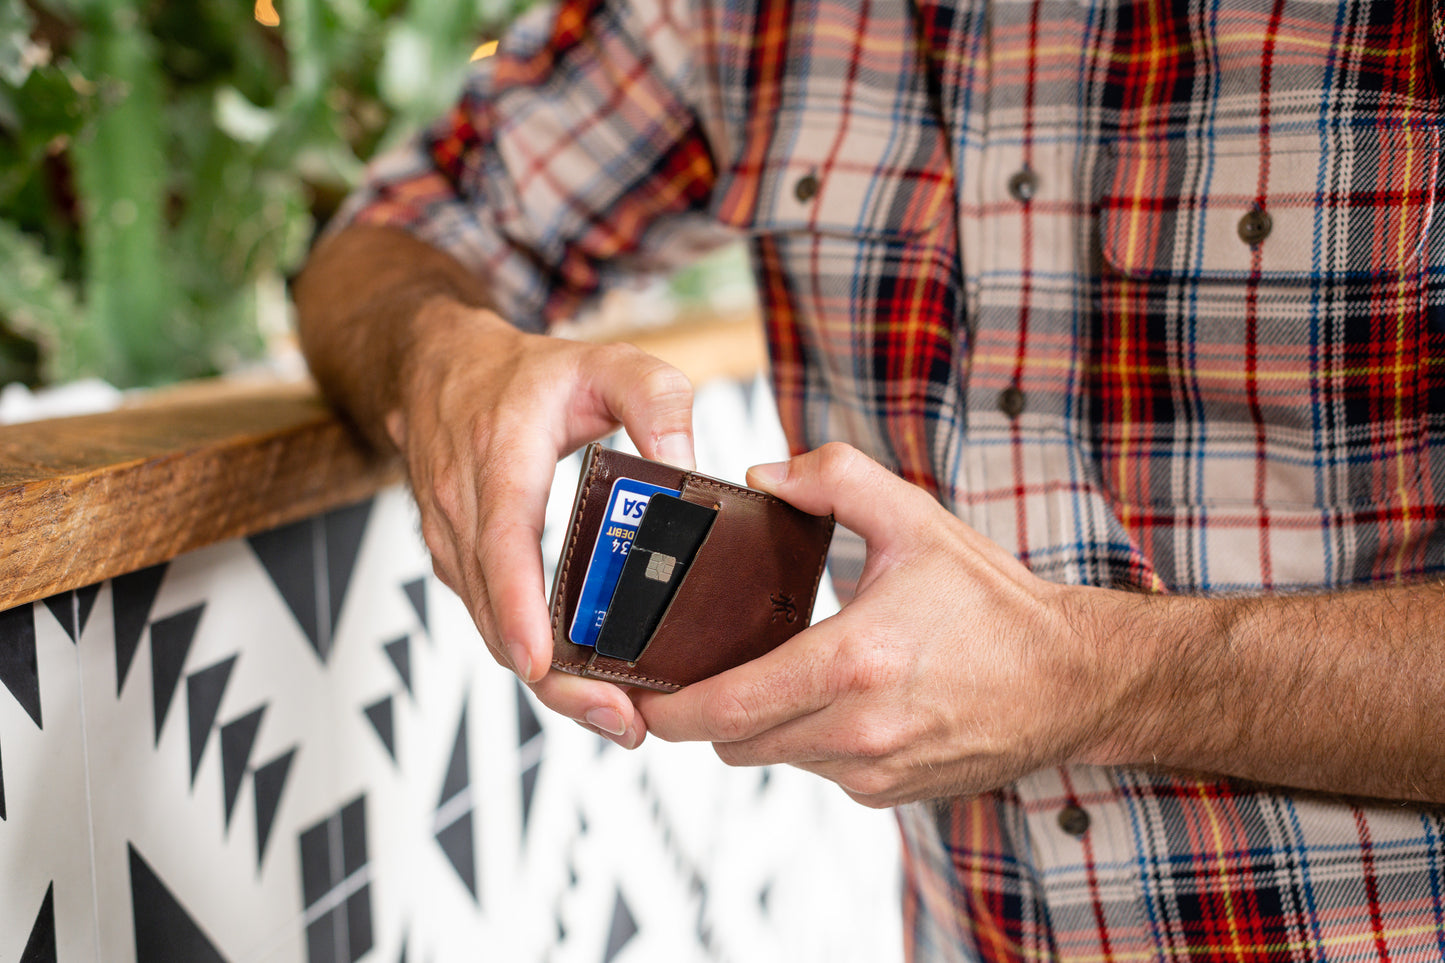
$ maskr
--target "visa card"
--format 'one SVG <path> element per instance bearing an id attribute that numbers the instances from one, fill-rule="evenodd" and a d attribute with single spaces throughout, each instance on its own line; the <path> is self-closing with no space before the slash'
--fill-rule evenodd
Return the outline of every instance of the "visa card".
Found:
<path id="1" fill-rule="evenodd" d="M 606 513 L 589 561 L 569 637 L 575 645 L 594 646 L 646 507 L 652 495 L 662 493 L 677 496 L 680 491 L 623 477 L 614 482 L 606 509 Z"/>

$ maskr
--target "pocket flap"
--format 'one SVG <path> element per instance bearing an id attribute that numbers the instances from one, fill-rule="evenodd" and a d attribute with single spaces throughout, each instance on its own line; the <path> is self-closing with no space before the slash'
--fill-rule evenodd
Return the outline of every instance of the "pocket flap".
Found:
<path id="1" fill-rule="evenodd" d="M 802 231 L 853 236 L 912 236 L 931 230 L 952 207 L 953 181 L 943 132 L 933 123 L 902 124 L 894 118 L 865 115 L 840 116 L 837 104 L 826 109 L 790 110 L 770 131 L 765 143 L 742 143 L 738 156 L 720 170 L 715 213 L 719 219 L 753 235 Z"/>
<path id="2" fill-rule="evenodd" d="M 1292 283 L 1411 274 L 1418 270 L 1434 209 L 1440 154 L 1439 128 L 1397 126 L 1384 128 L 1334 128 L 1316 133 L 1273 136 L 1263 152 L 1258 135 L 1220 137 L 1213 140 L 1123 140 L 1113 144 L 1101 166 L 1100 237 L 1104 263 L 1127 278 L 1237 281 L 1245 279 Z"/>

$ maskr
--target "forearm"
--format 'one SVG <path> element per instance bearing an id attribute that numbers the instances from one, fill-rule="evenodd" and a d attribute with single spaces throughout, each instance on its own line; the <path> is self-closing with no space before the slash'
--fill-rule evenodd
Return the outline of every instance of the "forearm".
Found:
<path id="1" fill-rule="evenodd" d="M 1115 653 L 1121 695 L 1096 760 L 1204 772 L 1311 790 L 1392 799 L 1445 802 L 1445 588 L 1436 583 L 1322 594 L 1222 599 L 1135 596 L 1113 592 L 1095 598 L 1093 625 L 1123 651 Z"/>
<path id="2" fill-rule="evenodd" d="M 302 347 L 313 375 L 327 395 L 346 412 L 373 443 L 383 448 L 391 446 L 385 427 L 386 416 L 400 405 L 403 379 L 416 365 L 428 309 L 447 304 L 486 308 L 490 301 L 485 283 L 448 255 L 397 229 L 352 225 L 318 246 L 294 287 Z"/>

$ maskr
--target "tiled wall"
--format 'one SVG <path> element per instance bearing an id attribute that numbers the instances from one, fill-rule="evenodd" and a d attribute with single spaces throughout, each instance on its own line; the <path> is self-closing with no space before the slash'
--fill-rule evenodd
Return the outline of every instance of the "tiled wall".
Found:
<path id="1" fill-rule="evenodd" d="M 408 961 L 885 961 L 898 959 L 896 843 L 890 817 L 856 807 L 833 786 L 792 769 L 728 770 L 705 746 L 650 743 L 629 754 L 546 712 L 488 657 L 461 605 L 431 577 L 409 498 L 401 490 L 272 532 L 215 546 L 155 568 L 0 614 L 0 961 Z M 710 388 L 697 399 L 702 469 L 737 479 L 748 462 L 777 454 L 766 397 L 755 386 Z M 575 458 L 560 467 L 551 512 L 567 510 L 577 469 Z M 554 557 L 561 533 L 548 532 L 546 554 Z"/>

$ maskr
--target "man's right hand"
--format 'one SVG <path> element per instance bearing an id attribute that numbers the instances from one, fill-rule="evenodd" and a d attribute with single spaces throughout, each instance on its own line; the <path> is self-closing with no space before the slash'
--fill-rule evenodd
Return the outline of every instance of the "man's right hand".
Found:
<path id="1" fill-rule="evenodd" d="M 546 503 L 558 459 L 589 442 L 624 427 L 644 457 L 693 468 L 692 387 L 679 370 L 631 346 L 589 344 L 522 332 L 462 292 L 469 291 L 454 262 L 402 234 L 376 229 L 350 229 L 320 248 L 297 287 L 303 340 L 316 377 L 373 438 L 389 437 L 405 458 L 435 573 L 462 598 L 495 659 L 514 670 L 547 706 L 630 748 L 642 742 L 646 727 L 625 693 L 615 685 L 549 671 L 552 643 L 540 546 Z"/>
<path id="2" fill-rule="evenodd" d="M 405 456 L 436 574 L 466 602 L 480 631 L 498 661 L 513 668 L 550 708 L 612 734 L 639 740 L 629 699 L 615 687 L 548 671 L 553 638 L 545 602 L 540 542 L 547 498 L 557 462 L 564 455 L 623 426 L 644 456 L 692 468 L 691 386 L 681 372 L 631 346 L 586 344 L 521 332 L 491 312 L 433 298 L 417 317 L 419 338 L 403 372 L 401 405 L 386 415 L 386 430 Z"/>

